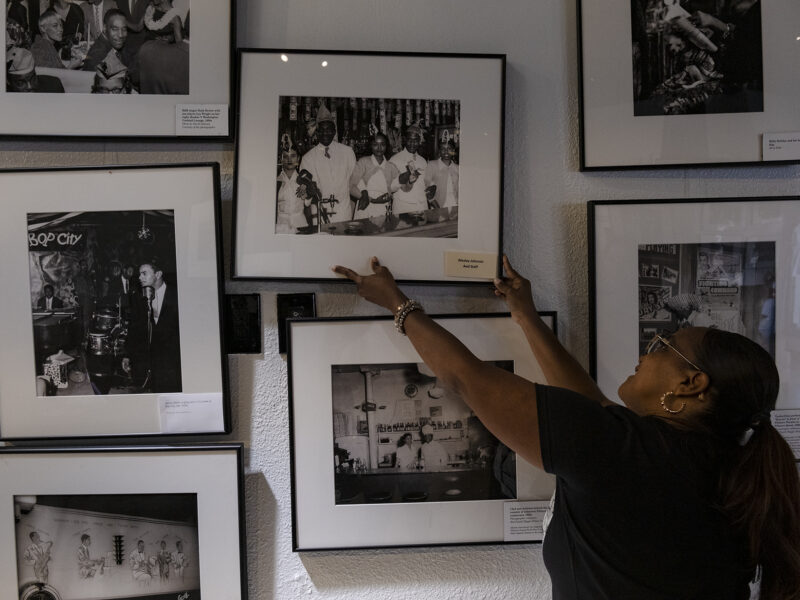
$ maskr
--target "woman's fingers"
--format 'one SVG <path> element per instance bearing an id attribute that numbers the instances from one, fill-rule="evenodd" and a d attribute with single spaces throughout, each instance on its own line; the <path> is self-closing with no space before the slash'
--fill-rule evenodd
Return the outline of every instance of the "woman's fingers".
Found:
<path id="1" fill-rule="evenodd" d="M 519 274 L 513 269 L 507 256 L 504 253 L 503 258 L 503 266 L 505 271 L 509 278 L 518 278 Z"/>
<path id="2" fill-rule="evenodd" d="M 496 290 L 501 293 L 504 294 L 511 290 L 511 286 L 504 280 L 499 278 L 495 278 L 494 283 Z"/>
<path id="3" fill-rule="evenodd" d="M 357 284 L 360 284 L 362 277 L 352 270 L 343 266 L 337 265 L 331 269 L 337 273 L 344 276 L 353 281 Z"/>

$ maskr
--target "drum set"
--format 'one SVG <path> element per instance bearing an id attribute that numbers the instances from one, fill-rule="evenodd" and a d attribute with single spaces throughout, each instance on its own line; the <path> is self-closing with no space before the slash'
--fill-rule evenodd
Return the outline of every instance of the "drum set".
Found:
<path id="1" fill-rule="evenodd" d="M 91 327 L 87 330 L 85 342 L 87 373 L 98 388 L 106 393 L 113 384 L 133 385 L 131 372 L 124 359 L 128 357 L 127 349 L 128 323 L 123 317 L 121 309 L 116 308 L 98 308 L 92 315 Z"/>

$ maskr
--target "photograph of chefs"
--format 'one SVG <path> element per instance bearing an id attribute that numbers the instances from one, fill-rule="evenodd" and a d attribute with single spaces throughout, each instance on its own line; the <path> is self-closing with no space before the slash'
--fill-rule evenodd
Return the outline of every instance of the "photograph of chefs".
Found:
<path id="1" fill-rule="evenodd" d="M 175 232 L 173 210 L 157 211 L 125 211 L 34 213 L 28 214 L 29 289 L 31 302 L 37 395 L 97 395 L 181 391 L 180 345 L 175 264 Z"/>
<path id="2" fill-rule="evenodd" d="M 17 573 L 21 600 L 37 600 L 41 598 L 61 598 L 73 600 L 104 600 L 110 598 L 138 599 L 152 597 L 200 597 L 197 495 L 193 493 L 171 493 L 165 494 L 14 495 Z"/>
<path id="3" fill-rule="evenodd" d="M 460 119 L 460 100 L 280 96 L 279 103 L 278 170 L 275 233 L 286 234 L 402 235 L 416 237 L 458 237 L 458 162 Z"/>
<path id="4" fill-rule="evenodd" d="M 336 504 L 352 503 L 480 500 L 516 497 L 515 456 L 492 435 L 456 393 L 438 386 L 436 378 L 422 363 L 336 365 L 332 367 L 333 455 Z M 496 366 L 513 372 L 513 361 L 492 361 Z"/>

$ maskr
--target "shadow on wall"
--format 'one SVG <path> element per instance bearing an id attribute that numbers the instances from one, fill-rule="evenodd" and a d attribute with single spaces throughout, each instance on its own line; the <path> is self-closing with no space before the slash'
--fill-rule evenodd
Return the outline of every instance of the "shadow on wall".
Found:
<path id="1" fill-rule="evenodd" d="M 246 515 L 246 535 L 248 566 L 248 588 L 250 598 L 275 598 L 275 586 L 277 555 L 278 549 L 289 543 L 285 536 L 280 536 L 277 527 L 277 502 L 263 474 L 259 472 L 245 475 L 244 479 Z"/>

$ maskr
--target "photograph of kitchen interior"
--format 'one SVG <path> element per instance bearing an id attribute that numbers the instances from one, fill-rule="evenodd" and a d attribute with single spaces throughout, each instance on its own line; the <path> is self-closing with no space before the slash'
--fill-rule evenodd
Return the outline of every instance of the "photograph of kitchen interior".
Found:
<path id="1" fill-rule="evenodd" d="M 436 377 L 423 363 L 398 364 L 357 364 L 332 366 L 333 451 L 332 462 L 335 475 L 335 502 L 340 504 L 458 501 L 516 498 L 516 456 L 491 434 L 457 394 L 438 385 Z M 513 361 L 494 361 L 496 366 L 513 372 Z"/>

